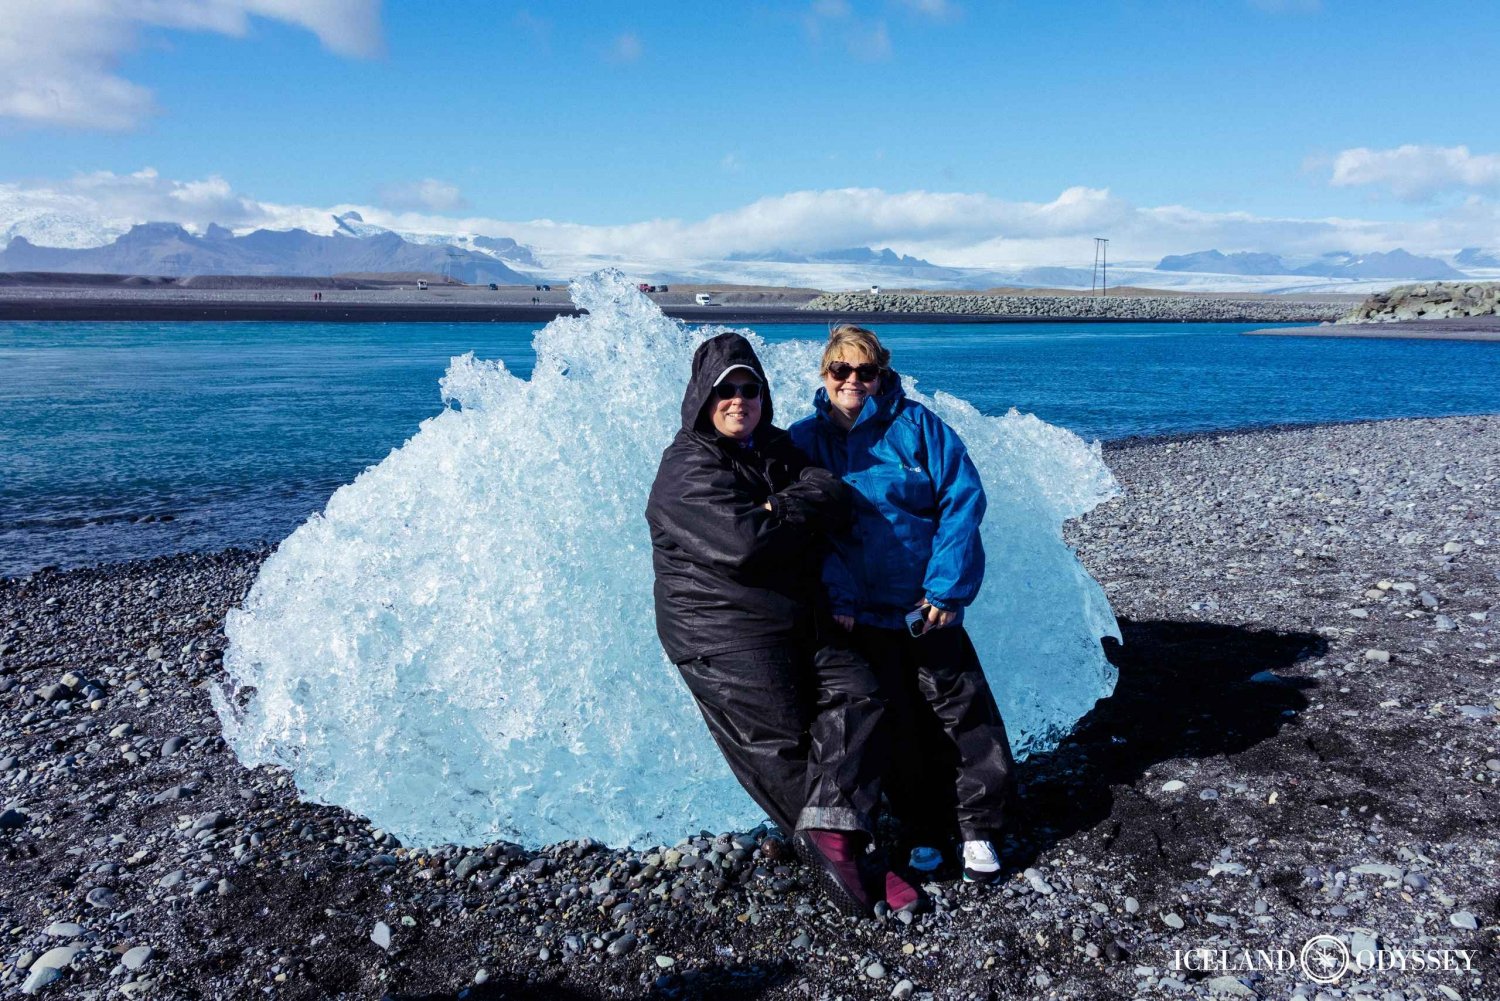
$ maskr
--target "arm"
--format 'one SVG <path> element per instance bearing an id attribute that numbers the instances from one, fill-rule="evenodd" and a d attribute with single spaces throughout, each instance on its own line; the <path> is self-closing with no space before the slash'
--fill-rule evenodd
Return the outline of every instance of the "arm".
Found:
<path id="1" fill-rule="evenodd" d="M 923 585 L 927 603 L 942 611 L 954 611 L 971 604 L 983 581 L 985 561 L 979 529 L 986 507 L 984 490 L 978 473 L 957 433 L 930 412 L 923 412 L 922 427 L 928 465 L 937 501 L 937 523 Z"/>
<path id="2" fill-rule="evenodd" d="M 759 562 L 779 559 L 805 543 L 808 531 L 833 502 L 822 496 L 829 488 L 815 477 L 807 486 L 802 479 L 764 501 L 758 500 L 732 468 L 702 449 L 674 446 L 668 450 L 652 488 L 646 511 L 651 527 L 690 561 L 708 566 L 734 578 L 752 572 Z"/>

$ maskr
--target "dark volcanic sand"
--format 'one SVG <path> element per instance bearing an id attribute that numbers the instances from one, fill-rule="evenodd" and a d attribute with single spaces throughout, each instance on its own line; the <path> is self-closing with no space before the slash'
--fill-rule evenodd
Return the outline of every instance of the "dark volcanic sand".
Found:
<path id="1" fill-rule="evenodd" d="M 1258 997 L 1407 998 L 1497 998 L 1499 685 L 1493 630 L 1500 571 L 1500 417 L 1471 417 L 1255 432 L 1105 450 L 1128 494 L 1069 527 L 1069 535 L 1121 614 L 1126 645 L 1109 645 L 1121 683 L 1060 749 L 1021 764 L 1022 796 L 1000 886 L 937 885 L 938 911 L 912 922 L 841 919 L 810 894 L 803 874 L 746 841 L 707 835 L 670 849 L 622 853 L 575 841 L 532 853 L 510 845 L 422 852 L 399 848 L 341 808 L 298 804 L 284 774 L 241 769 L 223 747 L 204 686 L 218 676 L 223 614 L 251 586 L 260 554 L 188 556 L 0 581 L 0 930 L 0 983 L 8 993 L 51 975 L 21 968 L 54 947 L 78 946 L 45 997 L 466 997 L 1067 998 Z M 1452 970 L 1348 974 L 1333 988 L 1314 988 L 1299 969 L 1173 970 L 1176 949 L 1291 949 L 1324 932 L 1361 947 L 1451 949 Z M 152 954 L 131 973 L 119 954 L 144 945 Z"/>

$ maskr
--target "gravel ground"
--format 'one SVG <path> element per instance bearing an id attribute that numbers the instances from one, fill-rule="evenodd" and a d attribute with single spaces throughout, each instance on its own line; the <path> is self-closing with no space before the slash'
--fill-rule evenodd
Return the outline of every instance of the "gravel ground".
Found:
<path id="1" fill-rule="evenodd" d="M 262 553 L 185 556 L 0 581 L 0 992 L 75 998 L 423 997 L 1108 998 L 1498 998 L 1500 683 L 1495 645 L 1500 416 L 1330 426 L 1126 444 L 1105 451 L 1128 493 L 1068 528 L 1123 619 L 1119 686 L 1057 751 L 1021 764 L 1022 800 L 1001 884 L 932 883 L 937 910 L 914 921 L 842 919 L 811 895 L 807 878 L 764 831 L 700 834 L 671 847 L 623 853 L 580 840 L 533 851 L 502 843 L 474 849 L 413 850 L 340 808 L 299 803 L 284 773 L 242 769 L 224 747 L 203 686 L 218 675 L 224 613 L 250 586 Z M 1296 960 L 1315 935 L 1372 958 L 1420 949 L 1405 970 L 1349 971 L 1335 986 L 1317 986 Z"/>

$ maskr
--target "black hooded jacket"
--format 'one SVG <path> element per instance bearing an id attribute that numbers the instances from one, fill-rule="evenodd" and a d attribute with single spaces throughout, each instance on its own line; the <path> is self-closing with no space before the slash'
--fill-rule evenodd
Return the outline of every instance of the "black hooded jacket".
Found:
<path id="1" fill-rule="evenodd" d="M 664 453 L 645 509 L 653 546 L 655 608 L 659 638 L 673 663 L 738 651 L 774 646 L 809 634 L 813 602 L 817 599 L 822 534 L 847 519 L 848 489 L 828 471 L 809 465 L 784 431 L 773 426 L 773 408 L 766 376 L 748 340 L 727 332 L 702 343 L 694 356 L 691 378 L 682 402 L 682 426 Z M 761 419 L 748 445 L 719 434 L 713 427 L 708 406 L 715 382 L 725 370 L 741 364 L 754 371 L 762 386 Z"/>

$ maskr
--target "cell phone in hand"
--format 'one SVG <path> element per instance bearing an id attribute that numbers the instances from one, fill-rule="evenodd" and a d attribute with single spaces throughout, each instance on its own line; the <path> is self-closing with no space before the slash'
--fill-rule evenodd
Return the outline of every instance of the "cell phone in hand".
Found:
<path id="1" fill-rule="evenodd" d="M 927 628 L 928 622 L 926 615 L 926 605 L 910 611 L 905 617 L 906 628 L 912 637 L 920 637 Z"/>

